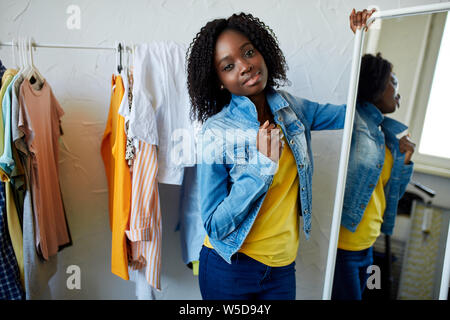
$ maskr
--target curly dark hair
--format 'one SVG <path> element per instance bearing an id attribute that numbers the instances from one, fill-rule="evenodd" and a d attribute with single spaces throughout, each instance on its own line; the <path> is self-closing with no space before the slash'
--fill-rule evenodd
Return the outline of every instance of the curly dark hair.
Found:
<path id="1" fill-rule="evenodd" d="M 376 101 L 380 98 L 386 87 L 393 67 L 392 63 L 382 57 L 380 51 L 375 56 L 371 54 L 366 54 L 362 57 L 360 71 L 358 90 L 357 101 L 362 102 L 370 102 L 372 103 Z"/>
<path id="2" fill-rule="evenodd" d="M 257 18 L 241 12 L 240 14 L 234 14 L 227 19 L 216 19 L 209 22 L 198 32 L 190 45 L 186 55 L 187 63 L 187 85 L 191 103 L 191 119 L 196 120 L 202 123 L 215 114 L 221 111 L 225 105 L 229 103 L 232 95 L 226 90 L 220 90 L 219 81 L 214 64 L 214 59 L 215 47 L 217 39 L 222 32 L 229 29 L 235 30 L 245 35 L 262 55 L 265 61 L 268 71 L 268 77 L 267 86 L 272 88 L 277 87 L 288 82 L 286 75 L 287 65 L 283 54 L 278 45 L 278 41 L 271 28 L 270 28 Z"/>

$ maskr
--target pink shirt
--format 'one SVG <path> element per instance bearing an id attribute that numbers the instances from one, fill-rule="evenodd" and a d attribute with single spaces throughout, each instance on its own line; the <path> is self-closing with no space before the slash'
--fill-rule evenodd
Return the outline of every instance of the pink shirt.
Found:
<path id="1" fill-rule="evenodd" d="M 35 222 L 36 247 L 45 260 L 57 253 L 60 247 L 69 243 L 70 239 L 60 189 L 58 174 L 58 140 L 61 134 L 60 119 L 64 112 L 54 95 L 49 84 L 45 81 L 40 90 L 35 90 L 26 78 L 20 88 L 19 119 L 18 124 L 19 128 L 24 134 L 24 138 L 31 156 L 31 164 L 30 181 L 32 193 L 33 207 Z"/>

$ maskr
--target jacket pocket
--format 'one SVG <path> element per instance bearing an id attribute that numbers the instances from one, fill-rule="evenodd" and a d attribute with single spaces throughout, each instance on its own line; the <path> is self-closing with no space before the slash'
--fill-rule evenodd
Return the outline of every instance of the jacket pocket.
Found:
<path id="1" fill-rule="evenodd" d="M 304 127 L 300 121 L 301 120 L 296 120 L 286 125 L 287 134 L 288 133 L 290 135 L 296 135 L 300 134 L 304 132 Z"/>
<path id="2" fill-rule="evenodd" d="M 357 156 L 360 158 L 377 157 L 380 147 L 379 147 L 375 137 L 372 136 L 368 130 L 361 129 L 359 128 L 355 128 L 355 133 L 351 139 L 355 139 L 352 144 L 355 148 L 356 146 Z"/>

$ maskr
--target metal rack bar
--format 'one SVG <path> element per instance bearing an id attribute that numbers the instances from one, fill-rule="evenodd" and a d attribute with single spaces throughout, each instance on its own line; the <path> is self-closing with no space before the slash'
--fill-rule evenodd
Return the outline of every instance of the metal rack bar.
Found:
<path id="1" fill-rule="evenodd" d="M 39 48 L 53 48 L 74 49 L 79 49 L 100 50 L 116 50 L 119 48 L 113 47 L 92 46 L 71 45 L 54 44 L 44 43 L 31 43 L 32 47 Z M 0 46 L 9 46 L 11 47 L 16 45 L 11 42 L 5 43 L 0 42 Z"/>

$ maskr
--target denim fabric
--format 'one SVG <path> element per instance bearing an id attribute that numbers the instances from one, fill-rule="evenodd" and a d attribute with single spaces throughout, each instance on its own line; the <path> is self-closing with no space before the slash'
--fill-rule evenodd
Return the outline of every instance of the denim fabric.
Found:
<path id="1" fill-rule="evenodd" d="M 398 140 L 396 135 L 406 130 L 407 126 L 393 119 L 386 117 L 371 103 L 357 104 L 355 115 L 348 169 L 341 224 L 349 230 L 354 232 L 359 224 L 378 180 L 383 166 L 385 155 L 385 145 L 390 149 L 393 159 L 393 166 L 389 180 L 384 189 L 386 200 L 386 207 L 383 217 L 383 223 L 380 230 L 386 234 L 392 234 L 396 217 L 398 202 L 404 193 L 413 171 L 413 163 L 404 165 L 404 154 L 400 153 Z"/>
<path id="2" fill-rule="evenodd" d="M 250 230 L 264 199 L 278 165 L 258 151 L 256 147 L 256 137 L 260 125 L 255 106 L 248 97 L 232 95 L 231 102 L 217 114 L 211 117 L 204 123 L 199 141 L 198 170 L 201 214 L 205 229 L 212 245 L 229 264 L 232 255 L 238 251 Z M 342 129 L 345 121 L 345 105 L 323 105 L 293 96 L 283 91 L 267 90 L 266 97 L 275 121 L 281 128 L 296 161 L 299 178 L 299 212 L 303 217 L 303 227 L 306 239 L 309 239 L 311 228 L 311 217 L 313 160 L 311 148 L 311 130 Z M 232 128 L 235 133 L 229 133 Z"/>
<path id="3" fill-rule="evenodd" d="M 367 272 L 367 268 L 373 264 L 373 250 L 371 246 L 370 248 L 359 251 L 351 251 L 340 249 L 337 250 L 334 279 L 332 293 L 332 300 L 361 300 L 363 291 L 365 290 L 367 280 L 370 274 Z"/>
<path id="4" fill-rule="evenodd" d="M 295 272 L 295 262 L 283 267 L 270 267 L 255 260 L 240 252 L 233 255 L 231 265 L 226 262 L 215 250 L 203 246 L 200 254 L 199 277 L 199 284 L 203 300 L 249 300 L 253 299 L 262 300 L 295 300 L 296 291 Z"/>
<path id="5" fill-rule="evenodd" d="M 199 260 L 199 255 L 205 238 L 206 232 L 203 226 L 200 211 L 198 185 L 197 168 L 195 167 L 186 167 L 184 170 L 184 176 L 180 194 L 180 200 L 179 221 L 178 228 L 180 232 L 180 241 L 182 252 L 182 259 L 185 264 Z"/>

